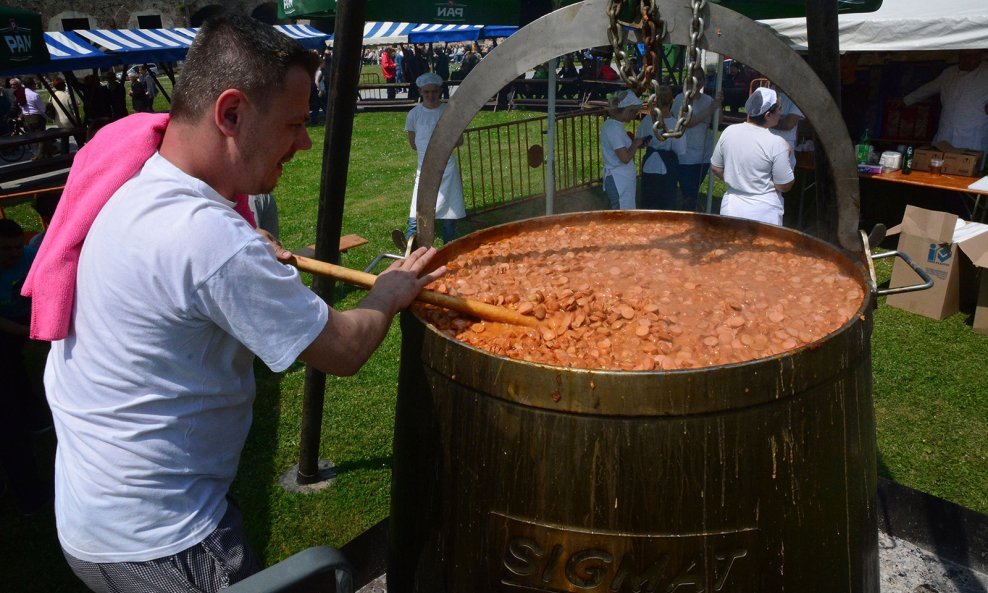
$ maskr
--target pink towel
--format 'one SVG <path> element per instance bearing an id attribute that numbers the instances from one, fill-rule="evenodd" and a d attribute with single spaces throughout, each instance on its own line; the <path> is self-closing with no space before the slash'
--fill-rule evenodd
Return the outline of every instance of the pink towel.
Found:
<path id="1" fill-rule="evenodd" d="M 112 195 L 141 169 L 146 161 L 159 149 L 169 118 L 168 114 L 137 113 L 105 126 L 77 153 L 58 206 L 47 231 L 46 237 L 23 286 L 22 295 L 32 298 L 31 339 L 54 341 L 66 338 L 70 328 L 78 263 L 83 243 L 97 215 Z M 236 209 L 252 226 L 256 226 L 245 196 L 236 196 Z"/>

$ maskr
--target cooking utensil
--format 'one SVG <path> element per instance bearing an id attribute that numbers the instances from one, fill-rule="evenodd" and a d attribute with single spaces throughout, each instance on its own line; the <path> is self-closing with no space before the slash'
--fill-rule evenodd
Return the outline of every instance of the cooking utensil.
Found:
<path id="1" fill-rule="evenodd" d="M 429 290 L 422 290 L 416 300 L 422 302 L 449 309 L 483 320 L 536 328 L 538 321 L 533 317 L 525 316 L 506 308 Z M 357 286 L 369 289 L 375 284 L 377 276 L 372 274 L 301 256 L 295 256 L 290 263 L 302 271 L 325 276 Z"/>

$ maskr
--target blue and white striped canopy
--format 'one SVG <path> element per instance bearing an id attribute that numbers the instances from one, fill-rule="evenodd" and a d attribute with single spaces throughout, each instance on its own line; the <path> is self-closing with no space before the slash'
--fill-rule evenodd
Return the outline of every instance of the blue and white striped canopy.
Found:
<path id="1" fill-rule="evenodd" d="M 416 24 L 400 22 L 366 22 L 364 26 L 363 39 L 365 45 L 393 44 L 398 43 L 406 43 L 410 32 L 417 26 Z"/>
<path id="2" fill-rule="evenodd" d="M 183 60 L 199 28 L 174 28 L 172 29 L 132 29 L 80 30 L 76 32 L 91 42 L 111 53 L 120 55 L 120 60 L 125 63 L 143 63 L 176 61 Z M 330 35 L 323 33 L 308 25 L 278 25 L 274 29 L 296 40 L 309 49 L 322 47 Z"/>
<path id="3" fill-rule="evenodd" d="M 10 76 L 43 72 L 59 72 L 111 66 L 118 63 L 117 59 L 100 51 L 73 32 L 45 32 L 45 39 L 51 59 L 49 63 L 3 71 L 3 76 Z"/>
<path id="4" fill-rule="evenodd" d="M 479 39 L 483 27 L 478 25 L 436 24 L 420 24 L 415 26 L 408 36 L 409 43 L 449 42 L 468 41 L 475 41 Z"/>
<path id="5" fill-rule="evenodd" d="M 410 43 L 449 42 L 473 41 L 498 37 L 507 37 L 517 31 L 519 27 L 505 26 L 493 26 L 450 24 L 416 24 L 392 22 L 366 22 L 364 29 L 364 45 Z"/>
<path id="6" fill-rule="evenodd" d="M 197 32 L 195 28 L 177 28 L 173 29 L 127 29 L 79 30 L 75 32 L 103 50 L 120 56 L 120 61 L 124 63 L 143 63 L 176 61 L 184 59 L 189 47 Z"/>
<path id="7" fill-rule="evenodd" d="M 308 25 L 297 25 L 275 25 L 274 28 L 280 32 L 300 42 L 300 44 L 309 49 L 322 49 L 325 45 L 325 41 L 332 38 L 332 35 L 324 33 Z"/>

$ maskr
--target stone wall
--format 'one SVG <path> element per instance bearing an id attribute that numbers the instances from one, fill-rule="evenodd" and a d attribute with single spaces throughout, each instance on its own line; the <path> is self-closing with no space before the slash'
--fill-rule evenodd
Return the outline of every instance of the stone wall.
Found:
<path id="1" fill-rule="evenodd" d="M 80 0 L 76 1 L 54 0 L 20 0 L 17 6 L 40 14 L 48 32 L 66 30 L 64 19 L 86 19 L 89 29 L 140 28 L 139 17 L 160 17 L 161 27 L 168 28 L 175 27 L 198 26 L 206 16 L 225 9 L 250 14 L 261 20 L 274 24 L 273 19 L 277 12 L 277 4 L 270 0 L 197 1 L 137 0 Z"/>

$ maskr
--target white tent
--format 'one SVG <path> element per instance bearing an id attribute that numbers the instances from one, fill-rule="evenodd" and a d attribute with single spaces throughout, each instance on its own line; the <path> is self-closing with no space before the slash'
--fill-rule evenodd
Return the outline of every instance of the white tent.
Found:
<path id="1" fill-rule="evenodd" d="M 879 10 L 871 13 L 843 14 L 838 16 L 840 51 L 902 51 L 979 49 L 988 48 L 988 0 L 884 0 Z M 808 45 L 805 18 L 760 20 L 788 40 L 791 47 L 797 51 L 806 50 Z"/>

